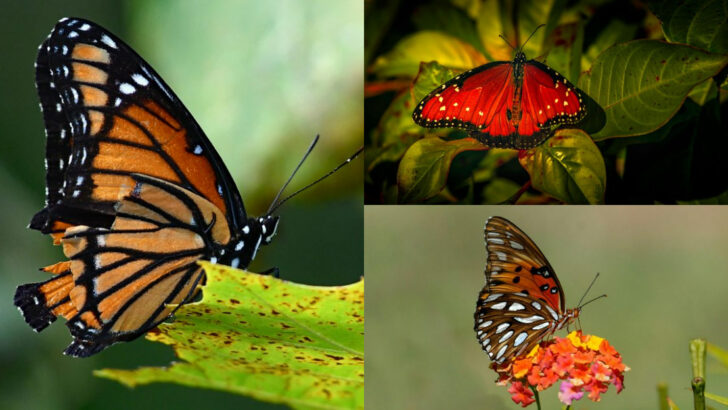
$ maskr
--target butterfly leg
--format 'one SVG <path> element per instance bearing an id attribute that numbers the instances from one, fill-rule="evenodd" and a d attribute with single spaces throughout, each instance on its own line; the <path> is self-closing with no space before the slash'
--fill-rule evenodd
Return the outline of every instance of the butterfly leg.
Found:
<path id="1" fill-rule="evenodd" d="M 279 269 L 278 267 L 273 267 L 271 268 L 266 270 L 260 273 L 262 275 L 270 275 L 276 278 L 280 278 L 280 274 Z"/>

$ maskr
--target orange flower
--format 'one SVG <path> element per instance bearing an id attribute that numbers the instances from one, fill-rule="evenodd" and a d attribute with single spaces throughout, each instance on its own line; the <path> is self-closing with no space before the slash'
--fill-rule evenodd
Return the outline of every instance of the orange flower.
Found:
<path id="1" fill-rule="evenodd" d="M 511 395 L 513 401 L 525 407 L 534 402 L 533 393 L 530 388 L 534 387 L 539 391 L 544 390 L 561 380 L 559 398 L 562 403 L 569 405 L 574 401 L 581 399 L 586 394 L 593 401 L 599 401 L 602 394 L 608 390 L 609 384 L 613 384 L 619 394 L 623 389 L 623 372 L 630 369 L 622 363 L 621 355 L 605 339 L 590 335 L 583 335 L 580 330 L 571 333 L 565 338 L 557 338 L 543 342 L 529 354 L 501 364 L 492 363 L 491 366 L 499 375 L 498 385 L 510 385 L 508 391 Z"/>

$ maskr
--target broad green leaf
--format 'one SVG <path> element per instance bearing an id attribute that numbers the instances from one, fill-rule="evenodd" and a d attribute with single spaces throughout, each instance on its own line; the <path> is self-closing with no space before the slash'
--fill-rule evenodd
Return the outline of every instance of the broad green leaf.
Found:
<path id="1" fill-rule="evenodd" d="M 702 107 L 710 98 L 717 98 L 718 94 L 718 90 L 712 78 L 711 78 L 696 86 L 689 94 L 689 98 Z"/>
<path id="2" fill-rule="evenodd" d="M 566 77 L 571 83 L 576 83 L 579 77 L 581 70 L 581 52 L 584 34 L 582 25 L 579 21 L 574 23 L 560 25 L 555 31 L 551 38 L 555 44 L 550 49 L 547 62 L 549 66 Z"/>
<path id="3" fill-rule="evenodd" d="M 707 392 L 704 392 L 705 397 L 718 403 L 724 405 L 728 406 L 728 397 L 718 395 Z"/>
<path id="4" fill-rule="evenodd" d="M 666 39 L 671 42 L 691 45 L 715 53 L 723 54 L 728 53 L 728 9 L 725 0 L 697 0 L 677 1 L 673 0 L 663 2 L 655 7 L 655 12 L 662 21 L 662 27 Z"/>
<path id="5" fill-rule="evenodd" d="M 521 151 L 519 155 L 519 160 L 530 176 L 533 187 L 561 201 L 571 204 L 596 204 L 603 203 L 606 183 L 606 169 L 601 153 L 589 136 L 581 130 L 575 129 L 558 130 L 555 135 L 540 146 L 533 149 Z"/>
<path id="6" fill-rule="evenodd" d="M 489 61 L 494 61 L 511 60 L 513 57 L 513 49 L 504 41 L 498 36 L 502 35 L 511 40 L 515 40 L 515 30 L 511 22 L 513 21 L 512 11 L 507 2 L 496 0 L 484 0 L 480 7 L 479 13 L 476 23 L 476 27 L 480 36 L 481 41 L 486 51 L 485 55 Z"/>
<path id="7" fill-rule="evenodd" d="M 482 194 L 484 204 L 500 204 L 512 197 L 520 188 L 518 184 L 506 178 L 493 178 L 484 188 Z"/>
<path id="8" fill-rule="evenodd" d="M 544 51 L 544 46 L 548 37 L 552 34 L 564 9 L 565 0 L 528 0 L 519 2 L 517 10 L 518 14 L 518 24 L 517 31 L 519 36 L 517 40 L 519 44 L 511 44 L 515 47 L 522 47 L 528 58 L 535 58 L 540 56 Z M 537 27 L 542 24 L 546 24 L 546 26 L 536 30 Z M 570 46 L 574 41 L 569 41 Z M 551 56 L 549 53 L 549 60 Z"/>
<path id="9" fill-rule="evenodd" d="M 665 43 L 653 40 L 640 40 L 614 46 L 600 55 L 593 65 L 591 71 L 582 76 L 578 86 L 597 101 L 605 111 L 607 120 L 606 127 L 591 136 L 596 140 L 645 134 L 653 131 L 666 123 L 677 111 L 690 91 L 694 86 L 718 73 L 728 62 L 728 56 L 707 53 L 691 47 Z"/>
<path id="10" fill-rule="evenodd" d="M 477 169 L 473 173 L 473 179 L 477 182 L 484 182 L 494 178 L 498 168 L 518 155 L 518 151 L 511 149 L 490 148 L 485 156 L 481 161 Z"/>
<path id="11" fill-rule="evenodd" d="M 371 172 L 378 165 L 384 162 L 396 162 L 400 160 L 408 148 L 416 141 L 421 138 L 419 135 L 406 134 L 402 134 L 399 138 L 380 147 L 371 147 L 366 150 L 367 155 L 365 156 L 367 172 Z"/>
<path id="12" fill-rule="evenodd" d="M 420 6 L 416 9 L 413 17 L 413 21 L 419 30 L 427 30 L 438 31 L 455 37 L 469 44 L 482 53 L 484 50 L 476 29 L 474 21 L 465 12 L 446 4 L 438 3 L 431 3 Z"/>
<path id="13" fill-rule="evenodd" d="M 457 75 L 452 70 L 438 63 L 439 62 L 434 62 L 422 63 L 419 72 L 414 82 L 412 93 L 413 94 L 415 103 L 419 102 L 428 94 L 436 88 Z M 414 109 L 414 105 L 410 113 L 410 115 Z"/>
<path id="14" fill-rule="evenodd" d="M 451 164 L 456 155 L 465 151 L 476 151 L 488 149 L 473 138 L 467 138 L 450 141 L 445 141 L 437 137 L 420 139 L 408 149 L 400 163 L 397 175 L 398 191 L 398 203 L 405 203 L 421 202 L 438 194 L 445 187 Z"/>
<path id="15" fill-rule="evenodd" d="M 391 77 L 396 76 L 413 77 L 417 74 L 421 62 L 437 61 L 442 65 L 461 71 L 467 70 L 485 63 L 484 57 L 472 46 L 452 36 L 434 31 L 421 31 L 404 38 L 398 42 L 392 50 L 376 59 L 370 70 L 379 77 Z"/>
<path id="16" fill-rule="evenodd" d="M 201 302 L 182 306 L 177 312 L 175 323 L 165 323 L 146 335 L 147 339 L 172 346 L 180 360 L 165 367 L 144 367 L 133 370 L 105 369 L 94 372 L 98 376 L 116 380 L 130 387 L 156 382 L 170 382 L 194 387 L 215 389 L 250 396 L 263 401 L 286 404 L 296 409 L 347 409 L 364 407 L 364 281 L 347 286 L 325 287 L 309 286 L 288 282 L 268 276 L 250 273 L 224 266 L 201 262 L 208 276 Z"/>
<path id="17" fill-rule="evenodd" d="M 618 19 L 612 19 L 607 25 L 598 35 L 596 39 L 590 44 L 585 53 L 582 54 L 581 63 L 581 68 L 583 72 L 589 70 L 593 63 L 601 53 L 613 45 L 633 39 L 637 30 L 637 25 L 628 24 Z"/>
<path id="18" fill-rule="evenodd" d="M 372 131 L 371 138 L 373 145 L 379 147 L 391 144 L 399 141 L 400 137 L 405 134 L 424 134 L 425 129 L 415 124 L 412 118 L 412 114 L 416 102 L 413 98 L 410 90 L 405 90 L 395 97 L 383 114 L 376 128 Z"/>

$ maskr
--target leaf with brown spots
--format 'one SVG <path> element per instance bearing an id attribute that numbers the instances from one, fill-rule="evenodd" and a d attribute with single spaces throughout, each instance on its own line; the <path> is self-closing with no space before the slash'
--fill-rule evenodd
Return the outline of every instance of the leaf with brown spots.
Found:
<path id="1" fill-rule="evenodd" d="M 174 323 L 165 323 L 146 335 L 147 339 L 172 346 L 180 360 L 167 367 L 143 367 L 135 370 L 105 369 L 94 372 L 98 376 L 116 380 L 130 387 L 157 382 L 170 382 L 195 387 L 215 389 L 250 396 L 263 401 L 286 404 L 294 408 L 352 409 L 364 407 L 364 281 L 345 286 L 323 287 L 297 284 L 267 276 L 244 272 L 225 266 L 201 262 L 207 273 L 207 284 L 203 289 L 203 298 L 200 302 L 183 306 L 177 311 Z"/>

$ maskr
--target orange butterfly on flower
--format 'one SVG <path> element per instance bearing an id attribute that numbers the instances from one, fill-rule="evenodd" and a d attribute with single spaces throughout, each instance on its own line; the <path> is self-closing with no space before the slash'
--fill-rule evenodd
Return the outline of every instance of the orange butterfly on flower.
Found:
<path id="1" fill-rule="evenodd" d="M 524 407 L 534 402 L 532 390 L 544 390 L 559 380 L 563 380 L 559 397 L 562 402 L 568 405 L 582 397 L 584 391 L 588 391 L 590 399 L 597 401 L 610 383 L 614 384 L 619 392 L 623 389 L 623 372 L 630 369 L 622 363 L 620 354 L 604 339 L 594 336 L 583 335 L 580 331 L 572 332 L 565 338 L 548 339 L 555 332 L 578 318 L 582 305 L 572 309 L 565 309 L 563 290 L 554 270 L 536 244 L 512 222 L 500 217 L 490 217 L 485 226 L 485 241 L 488 257 L 485 273 L 486 283 L 479 296 L 476 308 L 474 329 L 480 345 L 492 361 L 491 367 L 498 373 L 498 384 L 507 385 L 514 401 Z"/>
<path id="2" fill-rule="evenodd" d="M 36 64 L 36 84 L 46 129 L 46 206 L 32 218 L 29 227 L 50 235 L 69 259 L 41 269 L 53 276 L 44 282 L 19 285 L 13 301 L 34 331 L 41 331 L 62 315 L 74 339 L 63 353 L 77 357 L 90 357 L 116 342 L 133 340 L 168 318 L 179 306 L 192 300 L 206 276 L 196 261 L 203 259 L 245 269 L 261 247 L 270 243 L 277 230 L 279 218 L 270 214 L 284 201 L 276 200 L 264 217 L 248 217 L 237 187 L 221 158 L 187 109 L 166 83 L 138 54 L 116 36 L 90 21 L 76 18 L 62 18 L 39 48 Z"/>

